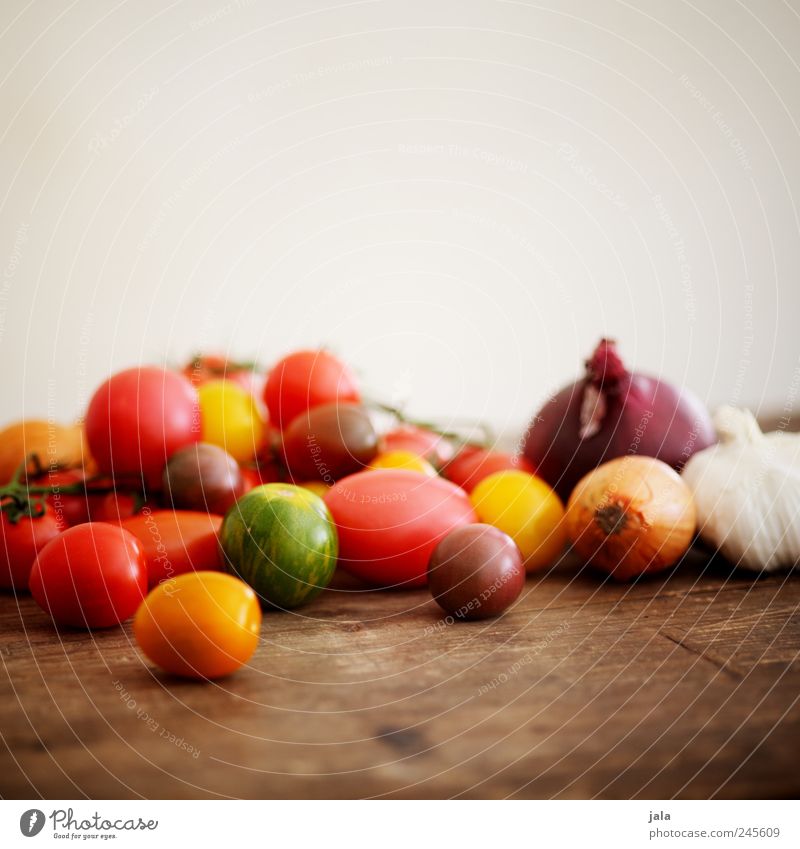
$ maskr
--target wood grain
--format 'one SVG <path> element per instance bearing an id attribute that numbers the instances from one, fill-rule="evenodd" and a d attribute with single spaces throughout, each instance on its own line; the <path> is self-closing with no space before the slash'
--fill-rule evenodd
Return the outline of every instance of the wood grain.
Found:
<path id="1" fill-rule="evenodd" d="M 613 797 L 796 797 L 800 791 L 796 763 L 800 725 L 800 584 L 793 574 L 754 578 L 701 551 L 694 551 L 671 574 L 629 586 L 609 583 L 568 557 L 549 574 L 530 578 L 520 602 L 498 621 L 449 624 L 425 592 L 374 593 L 343 580 L 307 610 L 265 614 L 261 645 L 249 667 L 227 680 L 209 685 L 180 681 L 156 673 L 140 656 L 128 628 L 94 633 L 56 632 L 29 598 L 0 597 L 0 733 L 0 793 L 5 797 L 95 798 L 296 797 Z"/>

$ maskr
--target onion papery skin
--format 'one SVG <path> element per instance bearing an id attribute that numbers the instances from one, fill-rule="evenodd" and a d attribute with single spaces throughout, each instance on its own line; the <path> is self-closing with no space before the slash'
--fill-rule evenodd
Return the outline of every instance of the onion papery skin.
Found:
<path id="1" fill-rule="evenodd" d="M 593 361 L 589 360 L 586 376 L 559 391 L 532 419 L 525 438 L 523 453 L 539 475 L 566 501 L 580 479 L 591 470 L 612 459 L 628 455 L 650 456 L 661 460 L 679 472 L 692 455 L 716 442 L 715 430 L 706 406 L 692 393 L 650 376 L 627 372 L 617 358 L 615 374 L 611 375 L 592 370 Z M 593 399 L 598 396 L 598 414 L 594 419 L 594 432 L 586 434 L 586 409 L 594 407 Z M 604 339 L 600 346 L 613 344 Z"/>
<path id="2" fill-rule="evenodd" d="M 646 457 L 622 457 L 606 463 L 589 473 L 578 483 L 568 503 L 565 521 L 568 535 L 576 552 L 592 565 L 611 575 L 616 580 L 625 581 L 644 575 L 660 572 L 674 565 L 688 550 L 696 531 L 697 522 L 695 505 L 690 490 L 677 473 L 661 461 Z"/>

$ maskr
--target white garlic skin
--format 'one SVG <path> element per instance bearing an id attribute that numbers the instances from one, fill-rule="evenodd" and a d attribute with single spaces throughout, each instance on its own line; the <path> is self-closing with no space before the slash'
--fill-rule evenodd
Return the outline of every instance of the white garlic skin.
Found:
<path id="1" fill-rule="evenodd" d="M 762 434 L 750 411 L 723 406 L 713 417 L 721 442 L 696 454 L 687 463 L 681 475 L 694 495 L 701 538 L 718 549 L 735 565 L 756 571 L 772 571 L 800 564 L 800 434 L 777 432 Z"/>

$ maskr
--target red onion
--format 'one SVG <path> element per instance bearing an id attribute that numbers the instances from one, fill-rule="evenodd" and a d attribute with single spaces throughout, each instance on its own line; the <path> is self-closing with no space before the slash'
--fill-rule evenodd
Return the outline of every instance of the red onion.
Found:
<path id="1" fill-rule="evenodd" d="M 557 393 L 533 418 L 525 437 L 524 454 L 544 480 L 566 501 L 576 484 L 584 475 L 604 462 L 628 454 L 656 457 L 679 471 L 691 456 L 716 441 L 715 432 L 707 409 L 693 394 L 652 377 L 628 371 L 617 354 L 614 340 L 602 339 L 586 365 L 586 375 Z"/>

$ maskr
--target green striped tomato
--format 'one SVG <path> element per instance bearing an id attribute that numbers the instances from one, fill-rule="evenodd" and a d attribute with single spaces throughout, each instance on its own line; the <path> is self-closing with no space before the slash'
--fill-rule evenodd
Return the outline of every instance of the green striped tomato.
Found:
<path id="1" fill-rule="evenodd" d="M 239 499 L 226 515 L 219 533 L 227 569 L 247 582 L 265 602 L 283 609 L 293 608 L 312 600 L 329 582 L 335 569 L 338 552 L 338 535 L 329 512 L 321 498 L 305 488 L 281 483 L 271 483 L 256 487 Z"/>

